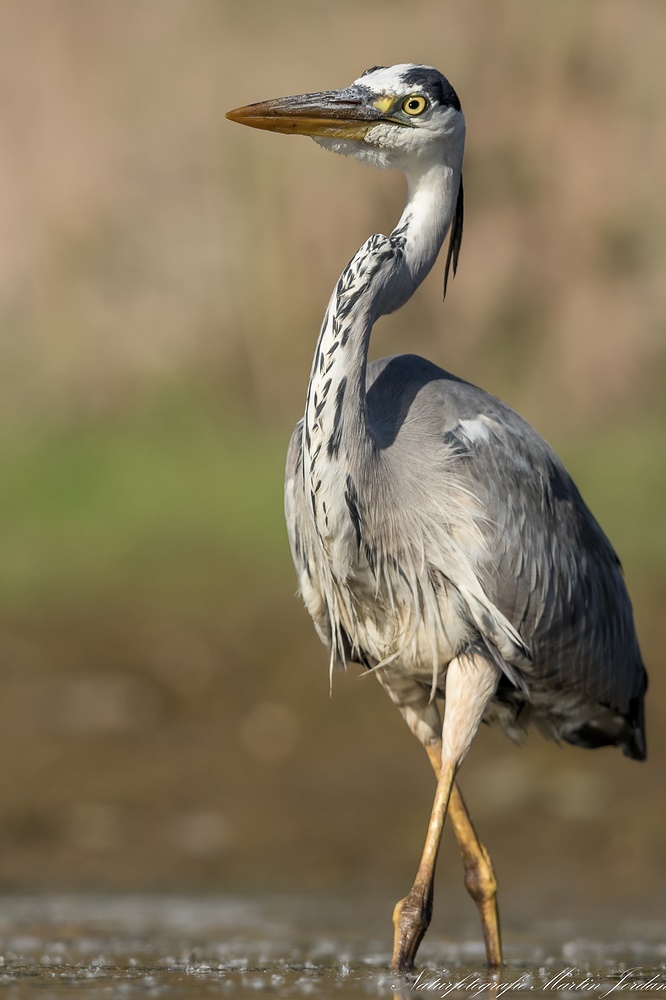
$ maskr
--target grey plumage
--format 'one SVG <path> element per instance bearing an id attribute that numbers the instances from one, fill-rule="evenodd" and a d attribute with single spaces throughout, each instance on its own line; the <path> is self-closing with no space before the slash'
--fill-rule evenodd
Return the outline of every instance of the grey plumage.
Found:
<path id="1" fill-rule="evenodd" d="M 403 306 L 426 276 L 450 231 L 444 286 L 458 262 L 463 230 L 462 162 L 466 127 L 458 96 L 446 78 L 431 67 L 407 64 L 369 69 L 348 89 L 263 102 L 228 113 L 233 119 L 260 128 L 311 135 L 324 148 L 406 173 L 408 202 L 391 236 L 371 235 L 342 272 L 327 308 L 312 365 L 304 415 L 291 438 L 286 469 L 285 512 L 300 592 L 322 641 L 329 647 L 331 672 L 336 662 L 357 661 L 375 675 L 425 749 L 437 774 L 437 788 L 422 857 L 412 889 L 394 910 L 393 971 L 409 971 L 431 916 L 435 865 L 445 816 L 449 814 L 462 854 L 467 887 L 480 910 L 489 967 L 498 970 L 502 962 L 495 878 L 488 854 L 478 838 L 457 785 L 457 773 L 481 721 L 498 724 L 510 736 L 519 740 L 531 721 L 552 737 L 587 748 L 617 744 L 630 758 L 645 758 L 643 699 L 647 684 L 634 627 L 632 611 L 617 556 L 554 452 L 525 420 L 486 392 L 411 354 L 367 362 L 368 344 L 376 319 Z"/>
<path id="2" fill-rule="evenodd" d="M 388 692 L 401 671 L 434 693 L 442 691 L 447 662 L 468 650 L 480 651 L 502 669 L 502 679 L 484 717 L 517 738 L 531 719 L 550 735 L 586 747 L 617 743 L 630 757 L 645 757 L 642 701 L 647 684 L 618 558 L 556 455 L 529 424 L 497 399 L 411 354 L 367 364 L 367 349 L 374 320 L 407 301 L 432 263 L 447 230 L 451 228 L 445 275 L 456 266 L 463 234 L 462 151 L 443 180 L 417 179 L 431 204 L 410 178 L 410 201 L 391 236 L 372 235 L 341 274 L 325 316 L 312 367 L 304 420 L 292 438 L 287 469 L 286 512 L 292 552 L 305 602 L 334 660 L 354 659 L 378 667 Z M 458 98 L 447 80 L 427 67 L 405 67 L 400 77 L 407 89 L 416 86 L 452 120 L 462 119 Z M 391 71 L 378 68 L 360 77 L 358 101 L 366 102 L 373 78 Z M 413 162 L 401 152 L 401 163 L 409 178 Z M 349 115 L 350 100 L 335 97 Z"/>
<path id="3" fill-rule="evenodd" d="M 430 500 L 424 491 L 445 492 L 451 475 L 476 499 L 484 514 L 473 518 L 483 540 L 474 568 L 490 601 L 513 626 L 525 644 L 512 647 L 494 626 L 493 617 L 475 614 L 458 594 L 456 567 L 427 563 L 421 576 L 436 594 L 445 589 L 458 595 L 457 608 L 465 624 L 455 655 L 471 646 L 480 647 L 500 665 L 504 676 L 486 713 L 487 721 L 498 722 L 511 737 L 520 738 L 530 720 L 554 737 L 584 747 L 618 744 L 627 755 L 640 759 L 646 755 L 642 706 L 646 680 L 634 628 L 630 604 L 616 555 L 555 453 L 528 423 L 500 401 L 417 356 L 405 355 L 376 361 L 368 366 L 367 391 L 368 419 L 376 445 L 355 468 L 353 504 L 348 506 L 359 552 L 376 552 L 390 548 L 381 536 L 391 524 L 393 537 L 409 538 Z M 291 440 L 286 477 L 293 485 L 286 508 L 293 557 L 299 574 L 316 582 L 322 575 L 302 475 L 302 426 L 299 422 Z M 320 636 L 329 646 L 337 632 L 324 598 L 316 622 Z M 347 637 L 347 648 L 335 653 L 371 666 L 374 658 Z M 445 663 L 436 686 L 441 691 Z"/>

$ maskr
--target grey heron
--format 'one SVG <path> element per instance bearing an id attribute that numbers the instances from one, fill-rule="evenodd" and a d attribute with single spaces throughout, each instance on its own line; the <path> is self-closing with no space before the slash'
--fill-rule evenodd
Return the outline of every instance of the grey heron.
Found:
<path id="1" fill-rule="evenodd" d="M 311 136 L 321 147 L 379 166 L 402 169 L 407 179 L 407 205 L 391 235 L 372 234 L 343 270 L 328 305 L 313 359 L 304 415 L 292 435 L 287 461 L 284 509 L 301 596 L 334 663 L 354 660 L 373 672 L 427 752 L 438 779 L 423 853 L 412 888 L 395 906 L 392 970 L 409 971 L 432 914 L 434 873 L 444 820 L 448 812 L 462 854 L 466 887 L 479 908 L 489 967 L 499 969 L 502 959 L 495 877 L 488 853 L 476 834 L 457 784 L 456 775 L 481 722 L 496 724 L 518 741 L 531 722 L 554 739 L 587 748 L 614 745 L 636 760 L 645 759 L 643 700 L 647 684 L 628 595 L 617 556 L 555 452 L 527 422 L 499 400 L 420 357 L 408 353 L 367 363 L 368 345 L 375 320 L 403 306 L 428 274 L 450 230 L 444 285 L 457 265 L 463 226 L 462 167 L 466 125 L 458 96 L 448 80 L 431 66 L 404 64 L 368 69 L 347 89 L 270 100 L 229 111 L 230 119 L 260 129 Z"/>

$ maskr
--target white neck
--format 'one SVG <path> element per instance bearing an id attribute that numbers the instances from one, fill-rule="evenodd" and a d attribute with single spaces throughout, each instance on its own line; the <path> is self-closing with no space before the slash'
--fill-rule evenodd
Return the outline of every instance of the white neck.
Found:
<path id="1" fill-rule="evenodd" d="M 438 162 L 421 165 L 416 163 L 407 173 L 408 196 L 406 206 L 398 223 L 391 235 L 394 240 L 404 239 L 403 262 L 406 272 L 401 279 L 405 292 L 390 309 L 380 307 L 376 315 L 385 314 L 398 308 L 408 300 L 430 271 L 441 248 L 454 217 L 462 169 L 462 149 L 456 163 Z"/>
<path id="2" fill-rule="evenodd" d="M 454 217 L 462 166 L 462 147 L 456 163 L 429 162 L 410 169 L 407 175 L 408 200 L 402 216 L 390 237 L 376 235 L 369 238 L 344 269 L 331 298 L 315 353 L 309 384 L 303 431 L 303 468 L 306 490 L 311 495 L 314 518 L 321 537 L 342 538 L 337 515 L 346 514 L 347 508 L 344 498 L 346 476 L 372 440 L 366 417 L 366 371 L 368 347 L 373 324 L 378 317 L 400 308 L 410 297 L 432 267 Z"/>

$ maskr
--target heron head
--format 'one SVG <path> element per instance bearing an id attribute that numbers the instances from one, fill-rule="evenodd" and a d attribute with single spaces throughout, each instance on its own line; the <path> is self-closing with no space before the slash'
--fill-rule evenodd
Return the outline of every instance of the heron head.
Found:
<path id="1" fill-rule="evenodd" d="M 464 118 L 456 92 L 446 78 L 433 67 L 413 64 L 401 64 L 390 67 L 375 67 L 365 71 L 349 88 L 276 99 L 235 109 L 226 115 L 230 119 L 249 126 L 283 133 L 307 135 L 329 150 L 370 162 L 378 167 L 397 167 L 408 172 L 413 163 L 441 159 L 452 152 L 461 162 L 465 131 Z"/>

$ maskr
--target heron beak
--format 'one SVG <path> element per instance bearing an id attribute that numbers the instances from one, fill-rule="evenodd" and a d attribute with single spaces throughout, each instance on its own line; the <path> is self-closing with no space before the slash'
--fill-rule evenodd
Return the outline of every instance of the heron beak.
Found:
<path id="1" fill-rule="evenodd" d="M 276 99 L 241 107 L 228 112 L 226 118 L 251 127 L 288 134 L 337 137 L 362 141 L 370 128 L 385 119 L 386 100 L 380 97 L 375 104 L 366 92 L 352 87 L 344 90 L 309 94 Z"/>

